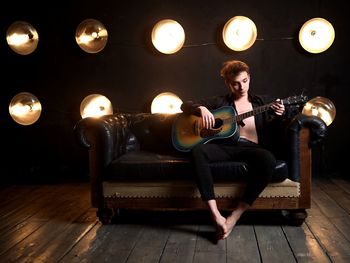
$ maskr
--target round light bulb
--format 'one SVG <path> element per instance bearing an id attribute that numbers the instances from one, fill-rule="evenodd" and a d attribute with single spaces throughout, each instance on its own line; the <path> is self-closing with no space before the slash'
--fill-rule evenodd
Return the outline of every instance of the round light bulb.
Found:
<path id="1" fill-rule="evenodd" d="M 182 101 L 176 94 L 169 92 L 165 92 L 156 96 L 153 100 L 151 106 L 151 113 L 160 113 L 173 114 L 177 113 L 182 112 L 180 108 L 182 103 Z"/>
<path id="2" fill-rule="evenodd" d="M 311 116 L 316 116 L 322 119 L 326 124 L 328 126 L 332 123 L 335 118 L 336 114 L 336 110 L 335 106 L 332 101 L 326 98 L 319 96 L 316 97 L 308 101 L 303 108 L 302 112 L 304 115 Z"/>
<path id="3" fill-rule="evenodd" d="M 26 22 L 22 21 L 17 21 L 10 25 L 10 26 L 7 31 L 6 38 L 8 44 L 12 50 L 21 55 L 26 55 L 30 54 L 36 49 L 38 44 L 39 38 L 38 34 L 35 28 L 30 24 Z"/>
<path id="4" fill-rule="evenodd" d="M 251 47 L 255 43 L 257 36 L 257 29 L 253 21 L 247 17 L 243 16 L 235 16 L 226 22 L 224 26 L 222 34 L 224 43 L 231 49 L 235 51 L 242 51 L 247 49 Z"/>
<path id="5" fill-rule="evenodd" d="M 112 104 L 108 98 L 102 95 L 98 94 L 92 94 L 87 96 L 83 99 L 83 100 L 80 105 L 80 113 L 82 118 L 91 117 L 99 117 L 105 115 L 113 114 L 113 109 Z"/>
<path id="6" fill-rule="evenodd" d="M 311 53 L 320 53 L 326 50 L 331 46 L 334 41 L 335 37 L 335 31 L 331 23 L 326 20 L 322 18 L 313 18 L 304 23 L 302 27 L 299 32 L 299 41 L 302 47 L 307 51 Z"/>
<path id="7" fill-rule="evenodd" d="M 155 48 L 159 51 L 165 54 L 171 54 L 175 53 L 181 49 L 185 41 L 185 34 L 184 30 L 181 25 L 177 22 L 173 20 L 169 19 L 159 21 L 153 28 L 152 33 L 152 42 Z"/>
<path id="8" fill-rule="evenodd" d="M 97 53 L 104 49 L 107 43 L 108 37 L 108 33 L 106 29 L 102 23 L 97 20 L 93 19 L 86 19 L 79 24 L 76 30 L 75 38 L 77 43 L 81 49 L 88 53 Z"/>
<path id="9" fill-rule="evenodd" d="M 37 98 L 37 97 L 30 93 L 26 92 L 21 92 L 14 96 L 11 101 L 9 107 L 9 112 L 13 120 L 19 124 L 24 125 L 30 125 L 36 122 L 39 118 L 41 114 L 41 110 L 42 110 L 41 104 Z"/>

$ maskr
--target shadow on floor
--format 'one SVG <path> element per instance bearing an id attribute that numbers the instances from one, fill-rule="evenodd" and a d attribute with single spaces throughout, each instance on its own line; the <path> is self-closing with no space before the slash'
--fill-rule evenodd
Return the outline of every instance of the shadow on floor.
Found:
<path id="1" fill-rule="evenodd" d="M 139 224 L 151 224 L 163 225 L 186 224 L 205 225 L 212 224 L 209 212 L 200 210 L 201 211 L 150 211 L 128 210 L 120 210 L 118 216 L 114 221 L 114 223 L 121 224 L 125 223 L 130 224 L 130 223 Z M 267 210 L 265 211 L 248 211 L 244 213 L 238 223 L 238 224 L 261 225 L 283 225 L 288 223 L 279 210 Z M 225 211 L 221 213 L 226 216 L 230 213 Z"/>

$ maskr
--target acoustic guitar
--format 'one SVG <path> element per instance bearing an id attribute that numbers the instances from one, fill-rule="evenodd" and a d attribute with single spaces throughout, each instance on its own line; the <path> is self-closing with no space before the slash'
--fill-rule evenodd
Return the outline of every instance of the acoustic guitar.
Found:
<path id="1" fill-rule="evenodd" d="M 172 142 L 174 147 L 179 151 L 184 152 L 188 152 L 195 146 L 199 144 L 204 144 L 212 140 L 228 138 L 234 135 L 237 130 L 237 124 L 247 118 L 267 111 L 275 102 L 274 102 L 257 107 L 252 110 L 238 115 L 235 109 L 231 106 L 224 106 L 211 111 L 215 119 L 215 124 L 212 128 L 208 129 L 203 126 L 201 117 L 189 114 L 181 113 L 175 118 L 172 128 Z M 307 101 L 307 97 L 303 95 L 293 96 L 280 100 L 285 105 L 305 104 Z"/>

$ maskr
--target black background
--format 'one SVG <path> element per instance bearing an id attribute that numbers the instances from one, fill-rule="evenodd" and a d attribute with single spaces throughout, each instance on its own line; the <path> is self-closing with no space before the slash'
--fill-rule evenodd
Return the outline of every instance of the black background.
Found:
<path id="1" fill-rule="evenodd" d="M 161 92 L 169 91 L 175 93 L 183 100 L 225 93 L 226 89 L 219 73 L 223 62 L 230 59 L 238 59 L 247 62 L 251 67 L 252 78 L 251 87 L 256 93 L 273 95 L 281 98 L 299 94 L 304 91 L 309 97 L 324 96 L 334 101 L 337 111 L 336 119 L 329 127 L 329 134 L 323 146 L 316 154 L 321 156 L 321 170 L 331 174 L 347 176 L 345 172 L 347 157 L 346 153 L 349 148 L 348 126 L 349 52 L 349 23 L 346 19 L 345 1 L 313 0 L 260 1 L 208 0 L 162 0 L 130 1 L 104 0 L 47 1 L 44 5 L 41 1 L 20 1 L 0 3 L 0 54 L 1 76 L 0 124 L 2 143 L 1 176 L 4 181 L 30 182 L 51 179 L 88 177 L 87 152 L 79 147 L 74 140 L 72 131 L 75 123 L 80 119 L 79 107 L 82 100 L 89 94 L 97 93 L 107 96 L 113 104 L 114 111 L 149 112 L 152 99 Z M 303 50 L 298 41 L 298 33 L 303 23 L 314 17 L 323 17 L 333 24 L 336 34 L 334 44 L 322 54 L 311 54 Z M 258 32 L 258 38 L 254 45 L 246 51 L 238 52 L 229 50 L 222 44 L 221 31 L 226 21 L 237 15 L 247 16 L 255 22 Z M 164 55 L 155 50 L 151 43 L 151 31 L 154 24 L 164 18 L 174 19 L 183 26 L 186 36 L 185 46 L 174 55 Z M 79 23 L 88 18 L 97 19 L 105 25 L 109 35 L 106 47 L 100 53 L 90 54 L 80 49 L 75 40 L 75 30 Z M 41 101 L 43 109 L 40 119 L 34 125 L 22 126 L 14 122 L 8 112 L 9 103 L 16 94 L 24 91 L 32 93 Z M 6 31 L 11 24 L 19 20 L 28 22 L 35 27 L 39 34 L 38 48 L 30 55 L 20 55 L 11 50 L 6 42 Z"/>

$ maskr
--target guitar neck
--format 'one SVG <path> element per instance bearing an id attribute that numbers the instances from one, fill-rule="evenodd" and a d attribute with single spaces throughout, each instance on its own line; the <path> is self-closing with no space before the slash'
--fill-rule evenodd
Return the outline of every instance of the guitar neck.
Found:
<path id="1" fill-rule="evenodd" d="M 270 103 L 265 105 L 257 107 L 250 111 L 234 116 L 233 116 L 231 121 L 235 122 L 239 122 L 245 119 L 255 115 L 259 114 L 268 110 L 273 104 L 274 103 Z"/>
<path id="2" fill-rule="evenodd" d="M 222 120 L 226 123 L 239 122 L 245 119 L 255 115 L 259 114 L 268 110 L 275 102 L 271 102 L 271 103 L 257 107 L 250 111 L 237 115 L 231 117 L 231 115 L 228 119 Z M 289 97 L 285 99 L 281 99 L 280 102 L 284 105 L 294 105 L 304 103 L 306 103 L 307 99 L 307 97 L 303 95 L 299 95 L 301 96 L 295 96 Z"/>

